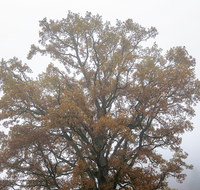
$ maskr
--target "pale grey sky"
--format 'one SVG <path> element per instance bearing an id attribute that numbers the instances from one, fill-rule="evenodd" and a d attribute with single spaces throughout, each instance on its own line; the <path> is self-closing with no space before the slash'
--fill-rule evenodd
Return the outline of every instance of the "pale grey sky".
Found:
<path id="1" fill-rule="evenodd" d="M 197 77 L 200 78 L 200 5 L 200 0 L 115 0 L 32 0 L 0 0 L 0 58 L 9 59 L 15 56 L 27 63 L 33 70 L 37 74 L 44 70 L 46 65 L 50 60 L 44 57 L 38 55 L 30 61 L 26 59 L 27 54 L 32 43 L 36 44 L 38 40 L 39 25 L 38 21 L 46 17 L 52 19 L 60 19 L 66 17 L 69 10 L 84 15 L 86 11 L 92 12 L 92 14 L 100 14 L 104 20 L 107 20 L 114 24 L 116 19 L 123 20 L 131 18 L 136 22 L 145 27 L 155 26 L 158 30 L 159 34 L 153 41 L 156 41 L 159 46 L 164 49 L 164 52 L 171 47 L 176 46 L 186 46 L 186 48 L 189 52 L 196 60 L 197 64 L 196 69 Z M 181 185 L 173 183 L 172 186 L 182 190 L 187 189 L 193 190 L 188 186 L 191 184 L 199 183 L 198 178 L 192 180 L 192 176 L 200 176 L 200 147 L 199 149 L 200 141 L 200 104 L 195 108 L 197 116 L 193 120 L 194 122 L 195 130 L 184 135 L 182 147 L 189 153 L 188 163 L 194 164 L 195 170 L 191 172 L 189 171 L 187 180 Z"/>

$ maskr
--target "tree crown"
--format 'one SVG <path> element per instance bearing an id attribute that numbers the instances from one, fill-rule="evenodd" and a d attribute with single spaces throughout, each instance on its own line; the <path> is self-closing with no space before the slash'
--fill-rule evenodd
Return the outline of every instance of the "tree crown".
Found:
<path id="1" fill-rule="evenodd" d="M 189 119 L 195 115 L 193 107 L 200 99 L 200 82 L 196 78 L 194 73 L 195 61 L 188 53 L 185 47 L 172 47 L 164 56 L 156 44 L 149 48 L 139 45 L 150 38 L 154 38 L 158 33 L 154 27 L 147 29 L 129 19 L 123 22 L 117 20 L 116 25 L 112 26 L 109 22 L 104 22 L 99 15 L 94 16 L 90 13 L 86 13 L 85 17 L 69 12 L 67 18 L 58 21 L 43 19 L 40 23 L 41 28 L 39 46 L 32 45 L 28 56 L 29 60 L 37 53 L 44 55 L 50 55 L 53 60 L 57 60 L 64 66 L 63 70 L 51 63 L 47 67 L 46 71 L 42 73 L 34 80 L 28 76 L 31 71 L 28 65 L 24 64 L 16 58 L 1 61 L 0 70 L 0 83 L 3 94 L 0 101 L 1 112 L 0 119 L 5 127 L 10 127 L 8 136 L 1 132 L 0 170 L 7 170 L 7 176 L 10 180 L 1 179 L 2 188 L 15 187 L 30 189 L 120 189 L 159 189 L 167 187 L 166 179 L 171 176 L 175 177 L 180 182 L 184 181 L 183 167 L 192 168 L 183 161 L 187 156 L 180 147 L 182 133 L 194 129 Z M 169 161 L 164 159 L 157 149 L 159 148 L 168 148 L 176 153 Z"/>

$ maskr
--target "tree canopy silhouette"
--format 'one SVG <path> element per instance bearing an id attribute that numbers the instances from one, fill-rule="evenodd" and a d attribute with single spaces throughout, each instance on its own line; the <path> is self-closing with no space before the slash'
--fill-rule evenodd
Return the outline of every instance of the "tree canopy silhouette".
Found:
<path id="1" fill-rule="evenodd" d="M 9 189 L 13 188 L 28 189 L 92 189 L 101 190 L 124 189 L 143 190 L 168 189 L 167 178 L 173 176 L 181 183 L 186 176 L 182 172 L 185 167 L 191 169 L 193 165 L 187 165 L 183 160 L 188 156 L 181 148 L 181 135 L 186 131 L 191 131 L 193 127 L 190 121 L 195 114 L 193 107 L 200 99 L 200 82 L 196 79 L 194 71 L 195 61 L 188 53 L 185 47 L 173 47 L 163 55 L 161 49 L 155 44 L 150 48 L 141 46 L 147 40 L 155 37 L 158 33 L 154 27 L 147 29 L 129 19 L 124 22 L 117 20 L 115 26 L 103 21 L 101 16 L 86 13 L 85 17 L 69 12 L 67 18 L 57 21 L 44 19 L 40 21 L 39 46 L 32 45 L 28 56 L 29 60 L 37 53 L 44 55 L 50 55 L 52 59 L 60 62 L 64 67 L 60 68 L 51 63 L 35 80 L 29 76 L 31 69 L 16 58 L 7 61 L 2 60 L 0 64 L 0 86 L 2 93 L 0 104 L 0 119 L 3 125 L 10 129 L 8 134 L 0 133 L 1 138 L 0 161 L 0 171 L 7 171 L 5 178 L 1 178 L 0 185 L 1 189 Z M 170 160 L 166 160 L 159 152 L 159 148 L 169 148 L 174 154 Z"/>

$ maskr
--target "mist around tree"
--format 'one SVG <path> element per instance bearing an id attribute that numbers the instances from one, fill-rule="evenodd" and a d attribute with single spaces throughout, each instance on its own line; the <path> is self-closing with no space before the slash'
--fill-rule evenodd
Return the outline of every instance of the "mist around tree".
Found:
<path id="1" fill-rule="evenodd" d="M 192 169 L 193 166 L 184 162 L 188 155 L 181 147 L 181 135 L 193 129 L 191 118 L 195 115 L 193 107 L 200 100 L 200 82 L 195 76 L 195 60 L 188 52 L 185 47 L 173 47 L 164 54 L 155 42 L 152 47 L 141 46 L 148 40 L 156 37 L 158 33 L 155 27 L 147 29 L 129 19 L 125 21 L 117 20 L 115 26 L 103 21 L 101 17 L 87 12 L 85 17 L 69 12 L 67 18 L 57 21 L 44 19 L 40 21 L 39 45 L 32 45 L 27 59 L 34 59 L 35 54 L 48 55 L 55 61 L 59 62 L 63 69 L 50 63 L 44 72 L 38 75 L 36 79 L 31 78 L 31 68 L 16 57 L 9 60 L 2 59 L 0 66 L 0 89 L 2 94 L 0 102 L 0 119 L 4 127 L 9 129 L 8 135 L 1 131 L 0 168 L 0 172 L 7 171 L 6 176 L 0 179 L 0 189 L 97 189 L 129 189 L 142 190 L 169 189 L 167 179 L 171 176 L 181 183 L 186 177 L 182 169 Z M 166 159 L 158 152 L 159 148 L 168 149 L 173 153 L 171 159 Z"/>

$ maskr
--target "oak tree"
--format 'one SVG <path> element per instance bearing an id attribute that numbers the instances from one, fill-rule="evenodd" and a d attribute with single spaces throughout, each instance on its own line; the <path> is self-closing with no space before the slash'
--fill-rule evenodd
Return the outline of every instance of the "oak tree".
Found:
<path id="1" fill-rule="evenodd" d="M 185 47 L 175 47 L 163 54 L 156 44 L 151 47 L 144 47 L 145 41 L 156 36 L 158 32 L 154 27 L 147 29 L 129 19 L 124 22 L 117 20 L 115 26 L 103 21 L 101 16 L 86 13 L 85 17 L 69 12 L 67 18 L 57 21 L 44 19 L 40 21 L 39 46 L 32 45 L 28 56 L 29 60 L 37 53 L 48 55 L 54 60 L 63 64 L 62 68 L 51 63 L 47 67 L 45 72 L 41 73 L 36 79 L 30 77 L 31 70 L 28 65 L 23 63 L 15 57 L 7 61 L 2 60 L 0 64 L 0 86 L 2 95 L 0 102 L 0 119 L 3 126 L 9 128 L 9 134 L 1 132 L 0 167 L 0 171 L 6 172 L 5 177 L 1 178 L 0 185 L 1 189 L 67 189 L 124 189 L 143 190 L 168 189 L 167 180 L 171 176 L 181 182 L 185 179 L 184 168 L 192 169 L 192 165 L 188 165 L 183 160 L 188 156 L 181 148 L 181 136 L 184 132 L 193 130 L 191 117 L 195 115 L 193 107 L 200 99 L 200 82 L 196 79 L 194 71 L 195 61 L 188 53 Z M 158 151 L 162 148 L 171 150 L 174 154 L 170 160 L 165 159 Z"/>

